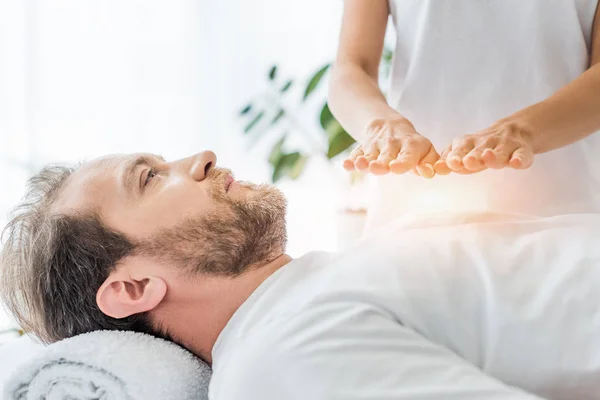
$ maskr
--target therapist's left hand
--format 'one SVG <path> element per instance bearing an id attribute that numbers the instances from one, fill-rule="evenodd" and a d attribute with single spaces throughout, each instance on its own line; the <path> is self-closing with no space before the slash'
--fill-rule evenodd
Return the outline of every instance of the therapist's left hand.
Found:
<path id="1" fill-rule="evenodd" d="M 482 171 L 488 168 L 497 169 L 507 168 L 520 169 L 526 169 L 532 165 L 534 153 L 532 146 L 531 134 L 515 123 L 500 122 L 482 131 L 457 138 L 443 151 L 440 158 L 434 165 L 435 173 L 441 175 L 446 175 L 452 172 L 463 174 L 470 174 Z"/>

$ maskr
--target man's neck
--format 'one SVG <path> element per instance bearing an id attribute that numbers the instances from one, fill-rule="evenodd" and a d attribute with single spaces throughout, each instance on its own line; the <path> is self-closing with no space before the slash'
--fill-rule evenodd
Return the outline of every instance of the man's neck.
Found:
<path id="1" fill-rule="evenodd" d="M 261 284 L 271 275 L 293 259 L 287 254 L 282 254 L 263 265 L 251 268 L 238 277 L 203 276 L 198 279 L 180 283 L 179 287 L 171 288 L 171 295 L 167 294 L 168 302 L 156 313 L 155 318 L 166 326 L 168 331 L 176 341 L 209 363 L 212 363 L 212 350 L 218 337 L 236 311 Z"/>

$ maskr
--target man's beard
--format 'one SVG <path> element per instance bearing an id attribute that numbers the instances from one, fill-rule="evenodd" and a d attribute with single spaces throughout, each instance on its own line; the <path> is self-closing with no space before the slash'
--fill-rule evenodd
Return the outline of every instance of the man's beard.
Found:
<path id="1" fill-rule="evenodd" d="M 185 272 L 192 275 L 203 274 L 226 276 L 237 276 L 252 268 L 259 268 L 278 256 L 284 253 L 287 242 L 285 218 L 287 202 L 283 194 L 276 188 L 267 184 L 256 185 L 248 183 L 236 182 L 237 190 L 245 192 L 243 198 L 238 199 L 228 195 L 224 188 L 225 178 L 230 175 L 230 171 L 218 168 L 211 169 L 206 179 L 210 179 L 210 193 L 217 205 L 217 212 L 196 218 L 188 218 L 176 226 L 161 230 L 153 238 L 137 243 L 138 252 L 183 267 Z"/>

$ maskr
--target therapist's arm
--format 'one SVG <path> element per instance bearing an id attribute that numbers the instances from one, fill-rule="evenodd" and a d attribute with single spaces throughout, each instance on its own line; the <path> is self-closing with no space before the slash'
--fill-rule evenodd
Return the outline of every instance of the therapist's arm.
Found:
<path id="1" fill-rule="evenodd" d="M 333 114 L 346 130 L 360 145 L 344 163 L 344 167 L 349 170 L 357 169 L 383 175 L 388 172 L 401 173 L 413 170 L 426 177 L 433 177 L 433 164 L 440 158 L 428 139 L 418 134 L 410 121 L 389 106 L 378 85 L 378 74 L 389 13 L 388 0 L 344 0 L 344 12 L 338 52 L 332 69 L 328 102 Z"/>
<path id="2" fill-rule="evenodd" d="M 487 375 L 446 348 L 432 342 L 390 318 L 366 310 L 362 313 L 341 312 L 338 316 L 327 315 L 330 319 L 325 330 L 308 329 L 306 324 L 315 324 L 314 320 L 286 322 L 288 334 L 278 327 L 262 335 L 251 337 L 238 344 L 235 354 L 217 373 L 220 379 L 210 384 L 214 386 L 215 400 L 237 400 L 242 399 L 285 400 L 367 400 L 384 399 L 407 400 L 541 400 L 537 396 L 503 383 Z M 355 318 L 361 323 L 350 326 L 338 323 L 345 318 Z"/>
<path id="3" fill-rule="evenodd" d="M 545 100 L 524 109 L 496 123 L 484 131 L 458 138 L 443 152 L 441 159 L 435 167 L 438 174 L 445 174 L 453 171 L 463 173 L 478 172 L 487 168 L 498 168 L 511 167 L 517 169 L 528 168 L 532 163 L 535 155 L 561 148 L 580 140 L 600 130 L 600 6 L 596 12 L 592 40 L 591 64 L 589 70 Z"/>
<path id="4" fill-rule="evenodd" d="M 591 66 L 585 73 L 544 101 L 518 112 L 507 119 L 508 123 L 524 124 L 531 131 L 533 148 L 535 154 L 543 153 L 566 146 L 600 130 L 600 6 L 595 18 L 591 59 Z"/>

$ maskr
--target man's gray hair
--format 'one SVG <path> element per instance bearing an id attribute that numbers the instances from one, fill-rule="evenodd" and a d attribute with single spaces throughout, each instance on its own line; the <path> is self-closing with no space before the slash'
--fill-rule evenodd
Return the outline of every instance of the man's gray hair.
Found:
<path id="1" fill-rule="evenodd" d="M 102 329 L 113 330 L 131 330 L 164 337 L 160 330 L 153 328 L 147 313 L 138 314 L 122 319 L 114 319 L 102 313 L 96 303 L 96 292 L 116 266 L 119 260 L 133 252 L 136 246 L 124 235 L 105 226 L 95 212 L 83 210 L 71 213 L 57 213 L 53 208 L 67 180 L 77 168 L 65 166 L 53 165 L 45 168 L 30 180 L 23 203 L 14 210 L 13 217 L 4 230 L 2 236 L 4 242 L 0 258 L 0 297 L 25 331 L 33 333 L 44 342 L 49 343 L 79 334 Z"/>

